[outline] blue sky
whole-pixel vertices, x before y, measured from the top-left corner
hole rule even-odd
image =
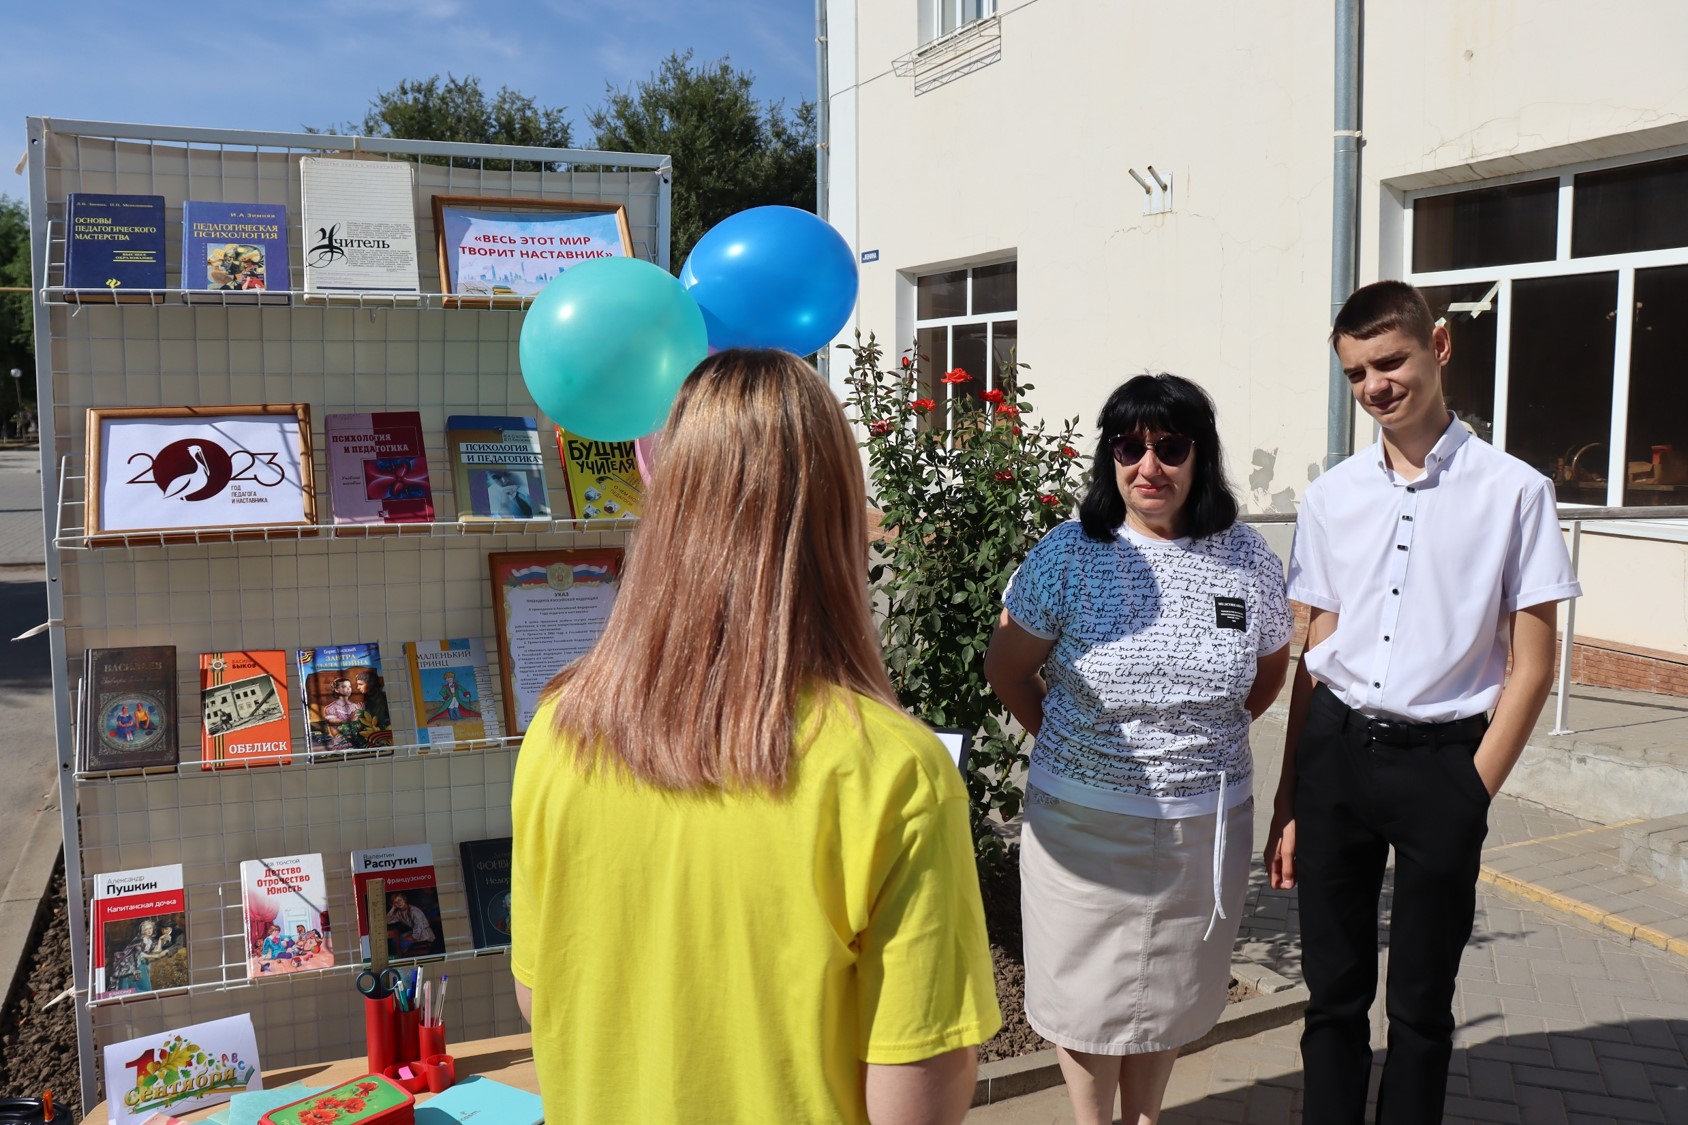
[[[508,4],[471,3],[467,0],[282,0],[253,4],[60,2],[6,6],[5,29],[11,46],[0,72],[0,193],[26,199],[28,181],[9,172],[26,147],[25,116],[284,131],[360,120],[375,94],[404,80],[437,74],[476,75],[490,94],[504,84],[547,105],[566,107],[578,146],[591,142],[584,112],[603,101],[606,83],[621,87],[648,77],[671,50],[694,49],[696,61],[728,56],[737,68],[754,74],[757,97],[795,103],[815,99],[814,0],[530,0]]]

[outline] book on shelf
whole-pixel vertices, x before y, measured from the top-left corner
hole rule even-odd
[[[416,294],[420,292],[413,168],[407,161],[306,156],[300,159],[303,228],[302,235],[305,294],[360,293]]]
[[[202,770],[257,764],[288,764],[291,760],[291,733],[287,703],[287,653],[278,649],[204,653],[200,658],[202,718]]]
[[[481,840],[461,841],[459,845],[473,942],[476,949],[507,947],[511,944],[511,862],[513,837]]]
[[[484,643],[478,638],[456,638],[440,640],[405,642],[404,649],[419,745],[426,747],[451,747],[463,741],[501,738],[499,719],[493,704],[490,673]]]
[[[159,991],[188,985],[188,966],[185,888],[181,863],[94,875],[90,904],[92,991],[94,1000]]]
[[[285,205],[276,204],[200,201],[189,200],[183,203],[183,240],[181,289],[191,292],[202,291],[262,293],[271,289],[284,291],[274,298],[275,303],[287,302],[286,292],[290,287],[289,240]]]
[[[174,645],[86,650],[85,654],[78,740],[78,768],[80,772],[125,773],[176,768],[179,761],[176,652]]]
[[[639,518],[643,511],[643,486],[633,442],[604,442],[587,439],[556,426],[554,430],[560,458],[564,471],[571,519],[610,518]]]
[[[351,853],[360,956],[367,962],[369,958],[371,923],[366,907],[366,889],[370,879],[384,879],[386,911],[383,921],[390,959],[410,959],[444,954],[446,947],[441,921],[438,887],[431,845],[416,844],[384,849],[360,850]]]
[[[362,752],[390,753],[394,740],[377,642],[298,649],[296,659],[309,749],[314,752]]]
[[[327,890],[322,855],[312,854],[243,861],[240,867],[245,950],[249,978],[260,979],[274,975],[329,967],[334,964]]]
[[[66,299],[89,302],[157,301],[157,294],[127,291],[163,290],[166,286],[164,196],[73,193],[68,196],[65,260],[65,287],[82,291]]]
[[[416,410],[375,413],[338,413],[325,416],[325,429],[334,523],[351,525],[427,523],[435,517],[420,414]]]
[[[544,475],[544,460],[535,418],[527,417],[454,415],[446,419],[446,438],[451,462],[458,521],[477,521],[550,519],[551,511]]]

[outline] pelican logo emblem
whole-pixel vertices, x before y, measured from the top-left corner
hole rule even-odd
[[[243,449],[230,452],[214,441],[196,437],[171,442],[155,454],[137,453],[128,458],[131,465],[141,462],[143,466],[126,483],[155,485],[166,499],[192,502],[210,499],[219,495],[233,482],[242,482],[268,488],[281,485],[286,475],[277,453],[258,453]]]

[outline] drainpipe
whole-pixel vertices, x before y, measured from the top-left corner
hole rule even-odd
[[[1335,0],[1335,99],[1331,297],[1331,322],[1356,287],[1359,210],[1360,121],[1360,42],[1361,0]],[[1333,350],[1330,359],[1328,399],[1326,470],[1349,457],[1353,448],[1353,403],[1348,381]]]
[[[816,215],[823,219],[829,219],[828,192],[830,125],[829,77],[826,0],[816,0],[816,52],[818,93],[816,105],[817,129],[816,163],[817,175]]]
[[[820,219],[829,220],[829,153],[830,131],[830,91],[828,57],[827,0],[815,0],[817,78],[816,125],[817,130],[816,159],[816,190],[815,213]],[[823,347],[817,357],[817,369],[823,379],[830,383],[829,359],[831,348]]]

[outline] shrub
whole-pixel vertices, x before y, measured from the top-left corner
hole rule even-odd
[[[882,535],[873,545],[869,571],[891,680],[906,708],[932,725],[975,732],[967,776],[976,854],[983,874],[998,873],[1012,856],[989,822],[993,811],[1005,819],[1018,815],[1024,794],[1015,779],[1023,771],[1025,737],[985,681],[983,661],[1007,581],[1035,542],[1074,508],[1081,472],[1075,417],[1050,433],[1024,396],[1035,388],[1019,378],[1027,366],[1010,360],[993,390],[981,392],[975,379],[959,368],[922,383],[923,357],[911,351],[889,366],[872,335],[863,343],[859,335],[851,353],[846,409],[864,437],[870,490],[883,514]],[[952,409],[935,395],[938,387],[951,391]]]

